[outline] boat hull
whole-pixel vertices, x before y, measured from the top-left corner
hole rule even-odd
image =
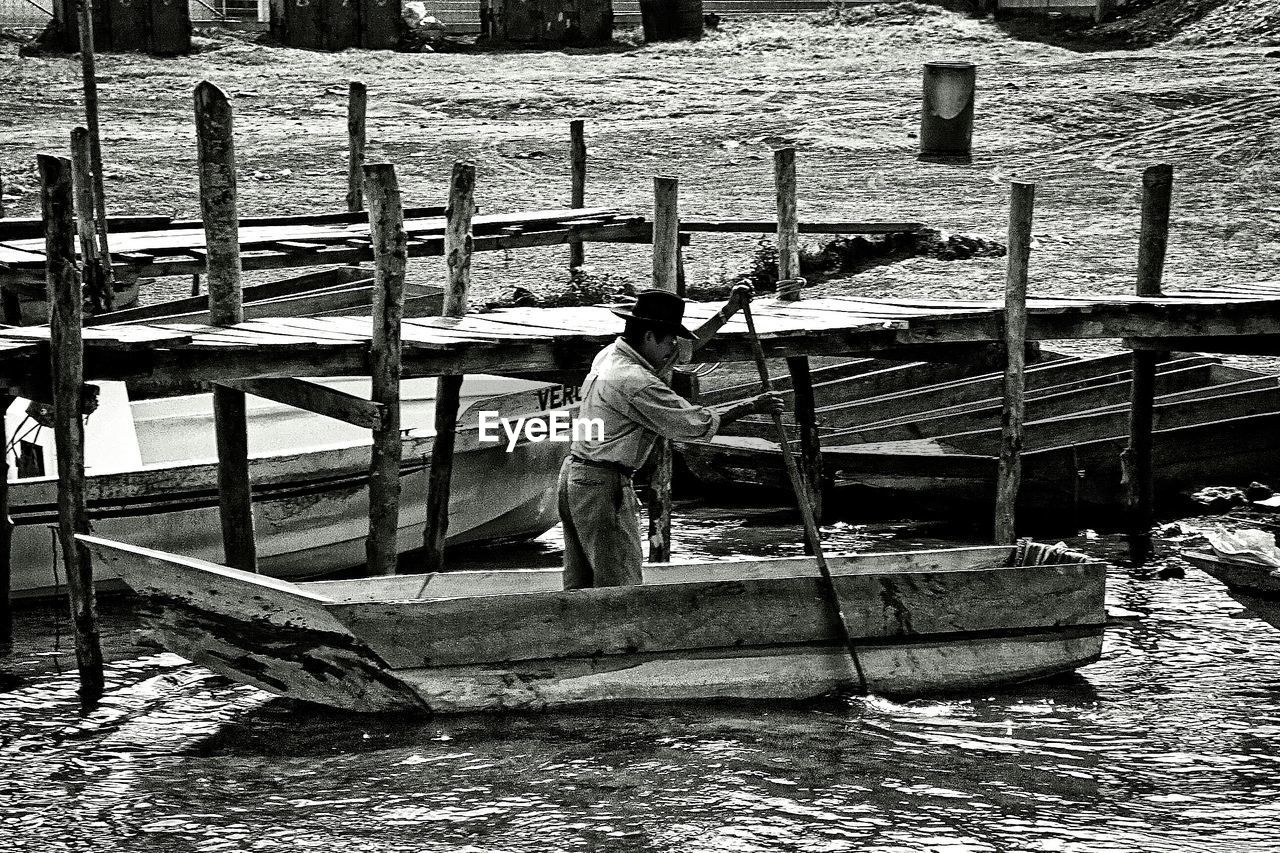
[[[857,659],[842,644],[810,560],[794,558],[648,566],[643,586],[563,591],[558,570],[467,572],[298,584],[92,537],[82,537],[101,564],[119,572],[140,596],[145,620],[166,648],[223,674],[283,696],[360,712],[403,711],[459,712],[545,709],[598,703],[704,700],[809,700],[849,690],[903,696],[982,689],[1060,675],[1097,660],[1103,646],[1105,567],[1095,562],[1010,566],[1011,547],[832,558],[831,567]]]
[[[1230,596],[1273,627],[1280,629],[1280,577],[1271,575],[1271,567],[1261,565],[1232,562],[1204,552],[1183,552],[1182,556],[1225,586]]]

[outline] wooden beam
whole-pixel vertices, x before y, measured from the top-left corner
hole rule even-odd
[[[675,293],[680,293],[679,220],[678,207],[679,179],[668,177],[654,177],[653,258],[653,287]],[[652,464],[648,491],[645,496],[648,523],[649,563],[664,563],[670,561],[671,547],[672,474],[673,455],[670,441],[659,435],[651,452]],[[662,378],[670,382],[669,372]]]
[[[1013,544],[1016,540],[1015,508],[1022,474],[1023,421],[1025,410],[1025,341],[1027,321],[1026,299],[1035,185],[1029,183],[1013,182],[1011,188],[1007,267],[1004,347],[1007,359],[1004,382],[1004,398],[995,511],[994,544]]]
[[[367,567],[371,574],[395,575],[398,564],[398,544],[401,459],[402,455],[400,389],[401,361],[401,325],[403,317],[405,272],[407,257],[399,188],[394,168],[388,163],[364,167],[371,220],[371,234],[375,251],[377,285],[374,296],[371,347],[372,404],[380,409],[381,422],[374,426],[369,493],[370,528],[366,546]]]
[[[587,159],[587,150],[585,141],[584,122],[581,118],[570,121],[570,163],[571,181],[570,208],[585,208],[585,190]],[[580,242],[570,243],[569,256],[569,266],[571,270],[581,267],[585,261],[584,245]]]
[[[224,93],[206,80],[195,88],[194,99],[202,215],[207,245],[207,271],[210,325],[231,326],[243,320],[236,176],[232,110]],[[222,386],[212,390],[219,465],[219,502],[225,561],[231,567],[256,572],[256,561],[248,457],[247,423],[244,392]]]
[[[778,276],[777,295],[780,300],[793,301],[800,299],[800,289],[797,285],[800,275],[795,150],[792,146],[774,150],[774,169],[778,223],[777,230]]]
[[[810,222],[798,221],[797,231],[802,234],[891,234],[919,232],[924,227],[923,223],[909,222],[860,222],[856,221],[834,222]],[[779,222],[771,220],[681,220],[680,229],[685,232],[741,233],[777,233]]]
[[[1133,356],[1129,443],[1121,458],[1129,532],[1128,538],[1131,561],[1136,565],[1143,565],[1152,554],[1151,529],[1154,523],[1153,420],[1156,364],[1162,356],[1159,351],[1135,350]],[[1172,183],[1172,167],[1166,163],[1147,168],[1143,175],[1142,215],[1136,293],[1143,297],[1158,297],[1161,293],[1161,281],[1167,245]]]
[[[50,312],[50,350],[53,385],[53,406],[58,482],[58,535],[69,594],[82,699],[91,701],[101,696],[104,684],[103,660],[97,623],[92,561],[87,549],[74,535],[90,533],[86,503],[84,460],[84,424],[81,413],[84,359],[81,332],[82,294],[75,266],[74,236],[75,232],[70,160],[41,154],[37,159],[41,182],[42,213],[46,222],[46,249]]]
[[[80,250],[82,276],[87,294],[93,303],[95,314],[114,309],[114,294],[105,286],[102,260],[99,254],[94,216],[94,183],[92,175],[89,133],[84,127],[77,127],[71,131],[71,160],[73,168],[73,185]]]
[[[365,158],[366,130],[367,90],[364,83],[357,81],[350,81],[349,86],[348,111],[348,189],[346,198],[348,211],[357,212],[363,210],[363,167]]]
[[[441,376],[438,382],[434,416],[435,442],[430,462],[424,541],[425,572],[442,571],[444,567],[444,547],[448,529],[451,480],[463,370]],[[454,163],[446,215],[445,254],[448,270],[448,280],[442,314],[447,317],[463,317],[467,309],[473,241],[472,221],[474,213],[475,167],[469,163]]]
[[[387,410],[385,405],[305,380],[289,377],[278,378],[218,381],[220,385],[367,429],[374,430],[380,429],[387,421]]]
[[[82,77],[85,105],[89,162],[92,178],[92,199],[94,208],[95,229],[98,245],[97,257],[103,260],[100,266],[101,280],[99,286],[104,293],[108,294],[105,304],[108,311],[113,305],[113,275],[110,263],[106,262],[110,257],[103,177],[103,166],[99,117],[95,51],[94,42],[92,0],[77,0]]]

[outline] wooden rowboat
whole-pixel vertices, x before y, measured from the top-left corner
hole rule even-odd
[[[820,430],[829,500],[838,511],[875,508],[892,511],[910,507],[914,514],[986,516],[993,501],[999,449],[1002,373],[991,373],[928,383],[929,365],[887,366],[882,362],[829,384],[818,397]],[[1129,355],[1120,354],[1085,358],[1054,357],[1028,369],[1020,513],[1051,515],[1064,523],[1113,511],[1123,500],[1120,457],[1128,442]],[[1154,465],[1157,494],[1167,499],[1179,490],[1219,483],[1247,483],[1253,479],[1280,474],[1271,439],[1280,425],[1280,378],[1222,364],[1200,355],[1175,355],[1158,366],[1154,418]],[[787,485],[777,445],[766,423],[748,420],[706,443],[689,443],[679,447],[687,467],[704,487],[779,491]]]
[[[1273,626],[1280,629],[1280,576],[1273,575],[1274,567],[1257,563],[1235,560],[1209,552],[1183,551],[1181,556],[1224,585],[1232,598]]]
[[[646,565],[643,586],[562,591],[560,570],[475,571],[294,583],[92,536],[82,536],[97,564],[119,574],[139,595],[144,620],[167,649],[220,673],[279,695],[355,711],[459,712],[539,709],[588,703],[728,699],[806,700],[860,687],[854,665],[838,637],[811,558],[733,560]],[[1098,659],[1103,645],[1105,566],[1060,546],[1022,545],[832,557],[830,565],[869,692],[902,695],[978,689],[1060,675]]]

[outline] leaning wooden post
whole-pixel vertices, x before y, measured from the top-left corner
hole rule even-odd
[[[348,130],[349,140],[348,184],[347,201],[348,211],[357,212],[363,210],[363,167],[365,158],[366,132],[367,90],[363,83],[358,81],[350,81],[349,88]]]
[[[653,257],[653,287],[679,294],[679,248],[678,179],[670,177],[654,177]],[[660,436],[652,450],[653,462],[649,491],[646,497],[646,509],[648,517],[649,561],[654,563],[669,562],[671,553],[672,453],[670,442]]]
[[[435,436],[430,463],[427,500],[427,521],[424,536],[426,571],[435,572],[444,569],[444,549],[449,521],[448,510],[462,375],[443,375],[438,380],[434,417]],[[444,296],[443,317],[461,317],[466,313],[473,243],[472,220],[474,213],[475,168],[472,163],[454,163],[447,209],[444,249],[448,270],[448,286]]]
[[[71,131],[71,159],[73,170],[73,187],[83,280],[96,312],[108,311],[107,305],[111,303],[111,295],[105,292],[95,230],[93,188],[89,135],[87,129],[79,126]]]
[[[585,208],[585,192],[587,157],[587,152],[585,140],[584,122],[581,118],[570,121],[570,155],[571,187],[570,208]],[[581,267],[585,261],[585,251],[583,242],[575,242],[569,244],[569,266],[571,270]]]
[[[232,110],[224,92],[206,80],[196,86],[194,97],[201,203],[207,250],[207,280],[211,326],[230,326],[243,321]],[[253,530],[252,499],[249,474],[245,392],[217,385],[213,389],[213,405],[217,438],[219,503],[226,565],[244,570],[256,572],[256,553]]]
[[[1026,298],[1035,184],[1014,182],[1011,190],[1004,324],[1004,345],[1006,357],[1001,443],[997,481],[994,534],[994,544],[1013,544],[1016,540],[1015,511],[1021,476],[1021,453],[1023,441],[1025,345],[1027,321]]]
[[[0,453],[0,647],[11,645],[13,640],[13,618],[11,592],[12,576],[12,531],[13,527],[9,511],[9,493],[8,480],[9,470],[7,452]],[[7,394],[0,394],[0,451],[7,449],[7,434],[5,417],[14,397]]]
[[[1156,365],[1164,354],[1151,350],[1135,350],[1132,355],[1130,438],[1122,459],[1123,478],[1126,489],[1130,558],[1137,565],[1144,564],[1151,554],[1151,529],[1154,523],[1153,438]],[[1172,167],[1166,163],[1147,168],[1143,175],[1142,215],[1136,292],[1138,296],[1155,297],[1160,295],[1164,260],[1167,247],[1172,185]]]
[[[102,694],[104,682],[103,661],[98,632],[91,555],[74,535],[90,533],[86,502],[84,462],[84,427],[81,415],[83,382],[82,301],[80,282],[76,272],[74,242],[75,233],[70,160],[63,158],[38,154],[43,219],[45,224],[48,297],[50,308],[50,349],[53,380],[53,409],[58,478],[58,536],[68,588],[82,698],[93,700]]]
[[[114,310],[114,286],[109,251],[99,119],[98,98],[96,84],[96,63],[94,43],[92,0],[77,0],[79,19],[79,37],[81,49],[82,77],[90,158],[89,163],[92,173],[93,200],[100,264],[100,287],[104,303],[104,310]]]
[[[390,163],[363,166],[370,221],[370,231],[375,263],[375,288],[373,298],[371,356],[372,378],[372,401],[384,407],[381,425],[373,433],[369,494],[370,525],[366,548],[368,570],[373,574],[392,575],[397,567],[402,442],[400,432],[401,328],[405,273],[407,262],[407,238],[403,225],[402,201],[394,168]]]

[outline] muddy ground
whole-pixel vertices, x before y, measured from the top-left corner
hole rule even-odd
[[[772,146],[796,145],[802,219],[916,221],[951,232],[1004,241],[1010,179],[1037,183],[1032,293],[1130,292],[1134,284],[1141,171],[1158,162],[1174,164],[1175,191],[1167,286],[1220,285],[1273,278],[1280,245],[1280,54],[1265,46],[1210,47],[1182,42],[1146,49],[1083,52],[1015,38],[991,20],[908,2],[820,15],[729,19],[699,43],[627,45],[599,51],[499,51],[422,54],[358,51],[328,54],[258,44],[254,36],[202,31],[202,52],[178,60],[129,55],[101,56],[98,66],[108,207],[114,213],[198,214],[191,97],[196,82],[211,79],[234,97],[241,210],[245,215],[340,210],[345,194],[347,80],[360,79],[369,86],[369,158],[395,162],[407,204],[443,203],[450,165],[461,158],[477,164],[479,205],[488,213],[568,205],[567,122],[588,119],[588,202],[648,213],[654,174],[680,177],[682,215],[688,218],[772,216]],[[83,119],[78,59],[64,56],[19,57],[14,42],[0,44],[0,160],[9,215],[33,215],[39,210],[33,161],[39,151],[66,151],[69,130]],[[974,156],[969,165],[922,163],[917,158],[922,62],[963,58],[979,64]],[[1003,258],[948,260],[917,256],[828,281],[822,287],[866,294],[995,295],[1003,288]],[[473,302],[500,299],[518,285],[544,297],[564,292],[569,282],[563,248],[488,255],[475,263]],[[758,239],[699,236],[685,254],[690,284],[723,287],[750,273]],[[650,267],[643,247],[589,246],[590,282],[603,294],[644,285]],[[411,273],[425,281],[444,277],[440,261],[414,260]]]

